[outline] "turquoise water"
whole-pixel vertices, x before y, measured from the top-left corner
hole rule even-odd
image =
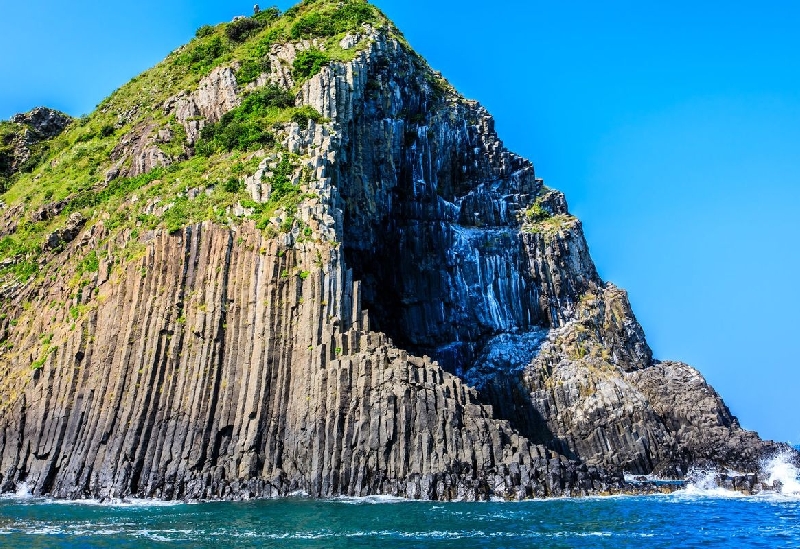
[[[239,503],[157,504],[150,502],[116,505],[62,503],[30,498],[0,498],[0,548],[94,547],[143,548],[223,547],[227,549],[257,547],[300,547],[329,548],[390,546],[404,548],[521,548],[722,547],[800,548],[800,498],[780,496],[740,496],[690,491],[668,496],[589,498],[521,502],[451,503],[394,501],[385,498],[321,501],[301,499]]]
[[[354,548],[390,546],[394,548],[611,548],[800,548],[800,471],[784,453],[761,465],[768,485],[779,480],[782,492],[745,496],[716,487],[714,472],[697,471],[688,487],[674,494],[642,497],[626,496],[544,500],[520,502],[449,503],[409,501],[382,497],[320,501],[303,498],[239,503],[162,503],[144,500],[102,505],[96,502],[63,502],[27,496],[22,485],[18,495],[0,497],[0,548],[226,548]]]

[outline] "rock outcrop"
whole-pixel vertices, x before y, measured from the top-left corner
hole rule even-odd
[[[656,489],[624,484],[624,473],[683,477],[693,465],[757,472],[759,458],[783,447],[746,432],[696,370],[682,364],[655,360],[623,291],[599,278],[578,220],[570,215],[563,194],[546,188],[530,162],[505,149],[485,108],[458,95],[387,27],[365,26],[338,45],[355,51],[351,62],[330,62],[314,76],[297,84],[290,67],[299,53],[325,44],[308,40],[272,45],[270,68],[249,86],[295,86],[297,103],[315,108],[321,120],[275,126],[280,153],[255,152],[257,169],[240,177],[256,207],[271,200],[270,174],[290,155],[298,164],[286,179],[303,194],[296,211],[278,208],[264,224],[274,232],[232,218],[248,209],[238,203],[225,224],[208,221],[176,229],[116,230],[109,216],[88,221],[75,213],[53,238],[51,272],[5,298],[0,338],[0,492],[25,481],[34,493],[63,497],[247,498],[284,496],[300,491],[315,496],[388,494],[429,499],[523,498]],[[185,130],[185,155],[190,155],[204,125],[214,123],[242,102],[234,66],[219,66],[198,84],[158,106]],[[154,144],[177,138],[151,123],[134,124],[110,155],[108,180],[183,161],[168,157]],[[191,181],[181,201],[198,200],[206,183]],[[157,201],[139,204],[133,195],[126,204],[152,216]],[[56,204],[37,213],[45,220],[59,215],[65,206]],[[752,474],[745,489],[758,486]]]
[[[14,115],[10,122],[14,127],[14,131],[2,136],[7,142],[0,143],[0,177],[9,177],[25,168],[31,159],[32,155],[38,152],[36,145],[51,139],[62,133],[73,119],[64,113],[44,107],[38,107],[28,112]]]

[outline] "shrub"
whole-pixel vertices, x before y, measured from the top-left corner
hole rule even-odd
[[[533,223],[543,221],[553,216],[548,210],[543,207],[539,201],[536,201],[530,208],[526,210],[526,216],[529,221]]]
[[[319,73],[322,67],[328,64],[330,61],[329,57],[323,52],[317,49],[309,49],[299,53],[293,63],[293,74],[296,79],[301,80],[309,78]]]
[[[179,61],[187,65],[191,71],[199,74],[203,74],[207,72],[217,64],[219,59],[228,51],[221,36],[214,34],[212,37],[199,40],[180,56]]]
[[[358,30],[364,23],[375,23],[377,18],[374,8],[365,2],[352,1],[345,4],[331,15],[332,16],[337,32],[342,32]]]
[[[207,156],[220,151],[249,150],[274,143],[274,136],[256,120],[243,120],[227,119],[223,118],[219,123],[206,126],[201,133],[201,139],[196,146],[196,153]]]
[[[82,274],[87,272],[91,273],[99,271],[99,259],[95,250],[93,250],[80,262],[78,270]]]
[[[249,113],[264,115],[266,109],[270,107],[283,108],[293,107],[295,104],[295,100],[294,96],[291,92],[276,85],[272,84],[265,87],[245,98],[240,108],[249,114]]]
[[[237,178],[231,176],[223,185],[223,190],[230,193],[236,193],[241,189],[242,185],[241,181]]]
[[[299,191],[291,182],[290,177],[293,171],[293,168],[289,159],[288,155],[284,154],[281,160],[273,171],[273,176],[270,183],[272,191],[270,201],[278,201],[290,194]]]
[[[197,38],[201,38],[212,35],[215,31],[214,27],[207,25],[203,25],[196,30],[195,35]]]
[[[373,7],[366,3],[355,0],[350,0],[334,11],[325,13],[315,12],[302,16],[295,21],[290,30],[289,34],[292,39],[332,36],[344,32],[356,31],[365,23],[371,22],[375,23],[377,19],[377,14]]]
[[[108,137],[114,134],[116,130],[114,126],[110,124],[104,124],[100,129],[98,133],[100,137],[104,137],[102,138]]]
[[[189,220],[189,214],[186,197],[176,200],[172,206],[164,213],[163,220],[168,233],[171,234],[175,234],[188,224]]]
[[[218,123],[205,126],[201,133],[201,140],[197,143],[195,150],[198,154],[209,156],[219,151],[248,150],[274,143],[274,135],[265,129],[271,109],[284,109],[294,105],[294,98],[291,93],[275,85],[270,85],[247,96],[239,107],[225,114]]]
[[[266,59],[245,59],[236,74],[237,84],[242,85],[247,84],[256,80],[262,73],[269,72],[270,68],[270,62]]]
[[[276,20],[280,17],[280,10],[275,6],[260,11],[252,17],[257,20],[261,23],[261,24],[265,26],[271,23]]]
[[[250,36],[262,28],[262,24],[259,20],[252,18],[242,18],[225,25],[225,34],[232,42],[241,42],[245,40]]]
[[[308,38],[318,36],[324,36],[331,35],[335,33],[333,24],[329,16],[324,16],[317,12],[315,12],[301,17],[292,25],[289,36],[293,39]]]
[[[294,110],[291,118],[293,122],[300,124],[307,124],[309,119],[317,123],[323,121],[324,117],[315,109],[309,105],[304,105]]]
[[[284,12],[284,16],[288,18],[292,18],[296,15],[300,8],[300,7],[299,3],[289,8]]]

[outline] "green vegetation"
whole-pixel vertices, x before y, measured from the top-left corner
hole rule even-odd
[[[298,53],[293,63],[293,74],[296,79],[301,80],[307,79],[319,73],[322,67],[326,65],[330,62],[330,58],[323,52],[317,49],[312,48]]]
[[[295,97],[303,80],[317,74],[326,63],[351,61],[367,43],[345,50],[339,45],[343,37],[367,23],[377,26],[389,24],[380,11],[363,0],[306,0],[282,15],[277,8],[265,9],[252,17],[212,26],[200,26],[191,42],[168,55],[164,61],[124,85],[99,104],[94,112],[72,122],[61,135],[31,148],[32,155],[19,172],[12,175],[13,143],[21,130],[18,124],[0,121],[0,200],[11,207],[22,207],[14,229],[0,239],[0,285],[11,281],[26,282],[37,276],[52,275],[51,267],[39,268],[47,236],[64,227],[70,214],[80,212],[87,220],[87,228],[101,221],[109,231],[128,230],[134,239],[145,231],[159,227],[176,232],[188,224],[209,220],[223,224],[234,222],[232,211],[237,202],[250,209],[258,227],[268,231],[288,231],[299,227],[303,238],[313,238],[313,231],[295,218],[300,201],[314,197],[303,193],[298,182],[299,160],[279,147],[275,139],[276,128],[291,121],[303,125],[326,120],[310,106],[295,106]],[[224,116],[217,124],[206,124],[193,150],[186,148],[186,130],[164,106],[169,99],[184,91],[196,89],[199,81],[217,67],[226,64],[237,67],[236,78],[241,87],[270,70],[269,55],[272,47],[283,42],[313,38],[318,47],[301,53],[293,68],[298,83],[289,91],[275,86],[257,89],[245,97],[240,106]],[[131,163],[121,152],[120,144],[143,134],[147,128],[169,130],[168,137],[155,143],[172,163],[135,177],[105,177],[121,157],[123,175]],[[271,169],[271,197],[266,204],[255,204],[242,186],[244,175],[254,173],[264,154],[275,155],[277,166]],[[94,249],[77,256],[73,264],[82,284],[86,274],[99,271],[100,258]],[[35,218],[30,214],[54,202],[64,205],[54,214]],[[300,181],[307,182],[310,176],[304,172]]]
[[[543,221],[553,216],[551,212],[550,212],[542,206],[541,202],[537,198],[537,200],[531,207],[526,210],[525,214],[528,221],[533,223]]]
[[[14,156],[14,151],[13,142],[17,134],[17,130],[16,125],[10,122],[0,122],[0,193],[5,191],[9,183],[9,179]]]
[[[543,199],[552,189],[542,186],[538,193],[534,202],[530,207],[526,209],[522,218],[523,225],[522,230],[532,233],[540,233],[546,236],[552,236],[575,223],[575,218],[568,214],[554,214],[551,210],[543,204]]]
[[[31,364],[31,369],[36,370],[41,369],[49,356],[57,351],[57,346],[50,345],[49,343],[44,345],[39,358]]]
[[[12,174],[12,169],[15,159],[15,144],[24,137],[25,125],[4,121],[0,125],[0,193],[4,192],[12,185],[16,178]],[[43,141],[27,145],[29,155],[23,163],[15,168],[17,172],[24,173],[30,173],[47,155],[50,149],[48,141]]]
[[[547,236],[552,236],[566,228],[576,221],[576,218],[570,215],[559,214],[557,215],[553,215],[541,220],[534,222],[526,223],[522,228],[523,231],[531,233],[540,233]]]
[[[215,31],[214,27],[210,25],[204,25],[196,30],[195,37],[198,38],[202,38],[213,35]]]
[[[205,126],[201,135],[201,139],[196,145],[195,149],[198,154],[209,156],[218,152],[238,150],[245,151],[273,145],[275,136],[267,129],[280,122],[285,122],[291,119],[293,113],[285,110],[294,106],[294,96],[289,92],[272,84],[247,96],[239,107],[225,114],[218,123]]]
[[[245,17],[234,21],[225,26],[225,34],[230,41],[235,42],[242,42],[254,34],[263,27],[263,23],[258,19]]]
[[[242,188],[242,182],[238,178],[234,177],[230,177],[223,185],[223,191],[230,193],[235,193],[239,192]]]
[[[280,10],[274,6],[269,8],[262,10],[253,16],[253,18],[259,21],[264,25],[268,25],[280,17]]]
[[[305,198],[315,198],[315,195],[304,195],[299,186],[293,184],[291,177],[296,169],[288,152],[283,154],[282,158],[272,170],[272,176],[269,182],[271,189],[270,199],[265,203],[257,203],[250,200],[242,200],[242,205],[253,210],[253,216],[256,220],[256,226],[261,229],[266,229],[270,227],[271,219],[279,208],[285,211],[285,215],[279,227],[281,232],[290,232],[295,224],[295,213],[300,202]]]
[[[216,33],[209,34],[197,39],[187,47],[186,51],[182,53],[178,59],[178,63],[186,65],[191,72],[203,76],[209,73],[213,68],[219,64],[223,57],[229,50],[228,45],[224,42],[223,37]]]
[[[37,260],[37,255],[39,251],[39,246],[35,243],[25,238],[24,235],[16,234],[0,238],[0,260],[5,260],[8,265],[0,269],[0,273],[7,273],[13,276],[17,281],[24,282],[28,280],[38,272],[39,268]]]
[[[302,125],[307,124],[308,120],[313,120],[316,124],[327,120],[318,112],[318,111],[309,105],[304,105],[293,110],[291,114],[291,120],[294,122]]]
[[[262,73],[268,73],[270,70],[270,65],[269,60],[264,58],[256,59],[249,58],[242,61],[241,65],[236,74],[237,83],[240,85],[245,85],[255,81]]]
[[[80,274],[87,273],[93,273],[99,271],[99,259],[96,251],[92,249],[80,263],[78,267],[78,271]]]
[[[352,1],[330,6],[336,8],[331,10],[327,6],[298,17],[292,25],[289,32],[289,37],[295,40],[305,38],[324,37],[358,30],[365,23],[378,24],[378,15],[375,9],[365,2]],[[314,4],[313,2],[307,2],[303,5]]]

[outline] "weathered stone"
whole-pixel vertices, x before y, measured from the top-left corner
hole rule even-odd
[[[218,67],[200,81],[197,90],[191,93],[183,92],[167,100],[163,107],[165,113],[174,113],[177,121],[183,125],[186,132],[188,145],[194,145],[199,138],[202,129],[206,123],[218,122],[224,114],[239,105],[238,87],[232,67]]]
[[[351,63],[331,63],[300,86],[297,101],[316,108],[329,121],[285,124],[275,137],[302,164],[291,177],[304,197],[296,212],[275,211],[275,224],[296,217],[313,237],[300,233],[299,225],[273,239],[247,221],[231,228],[203,222],[172,234],[158,228],[138,236],[143,252],[112,259],[135,235],[128,231],[109,234],[97,227],[90,237],[74,240],[86,220],[74,216],[55,234],[52,257],[64,267],[44,282],[14,289],[9,306],[16,324],[3,320],[0,331],[17,352],[0,355],[0,492],[26,481],[34,493],[69,498],[89,496],[230,499],[283,496],[301,490],[313,496],[389,494],[418,499],[516,499],[630,491],[653,493],[670,489],[643,480],[625,484],[624,473],[683,476],[693,464],[737,467],[751,476],[727,475],[720,481],[738,490],[758,490],[757,458],[777,446],[744,431],[698,373],[685,365],[655,361],[623,291],[599,279],[579,222],[569,215],[564,196],[545,189],[528,161],[506,150],[496,134],[492,117],[477,103],[459,97],[411,51],[381,30],[366,28],[354,41],[370,40]],[[191,145],[205,122],[217,121],[240,101],[232,68],[217,68],[193,91],[176,95],[162,107],[184,125]],[[120,169],[130,159],[132,174],[169,162],[155,145],[168,134],[151,124],[141,124],[124,136],[111,158]],[[290,67],[297,53],[323,43],[303,41],[272,46],[269,81],[288,88],[295,85]],[[266,155],[244,184],[255,201],[270,200],[269,179],[281,156]],[[77,293],[71,285],[80,246],[97,246],[98,270]],[[147,214],[162,215],[176,199],[129,200]],[[190,199],[200,195],[202,182],[190,182]],[[525,215],[537,202],[545,214]],[[53,334],[45,348],[40,334]]]
[[[43,222],[52,219],[61,213],[67,204],[67,200],[60,200],[62,201],[53,202],[46,204],[35,211],[31,215],[31,221],[36,222]]]
[[[58,135],[63,132],[67,125],[72,121],[71,117],[61,112],[51,109],[43,107],[38,107],[27,113],[17,114],[10,119],[15,123],[25,125],[31,130],[26,136],[28,146],[37,140],[49,139]]]
[[[85,217],[80,212],[76,212],[70,215],[64,228],[55,231],[48,236],[45,242],[45,248],[52,250],[58,249],[74,240],[87,221]]]
[[[18,126],[10,143],[3,143],[13,147],[10,157],[0,157],[0,176],[10,176],[20,171],[29,160],[35,145],[53,138],[62,133],[73,119],[62,112],[44,107],[37,107],[29,112],[16,114],[10,120]]]

